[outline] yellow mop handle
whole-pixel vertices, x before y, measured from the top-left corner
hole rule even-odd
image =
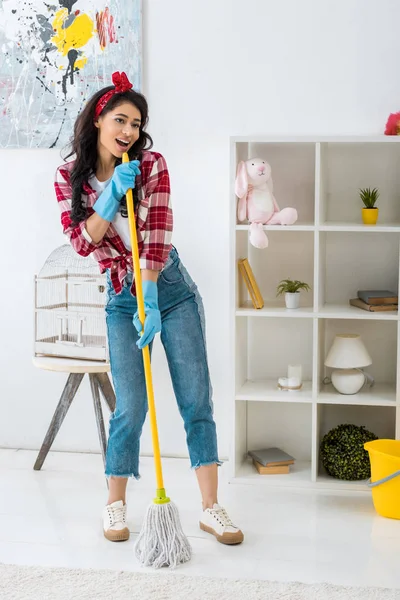
[[[157,492],[162,492],[164,489],[161,460],[157,424],[152,377],[149,344],[142,349],[149,411],[154,457],[157,487]],[[139,256],[137,235],[135,219],[132,189],[128,189],[126,195],[130,235],[132,248],[132,254],[134,269],[134,276],[136,284],[136,290],[139,318],[142,324],[142,328],[144,327],[145,313],[142,283]],[[129,162],[129,157],[127,153],[124,153],[122,159],[123,163]]]

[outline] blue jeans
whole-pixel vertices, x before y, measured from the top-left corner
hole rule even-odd
[[[177,250],[173,248],[158,279],[158,296],[162,323],[161,340],[165,350],[178,407],[184,422],[187,444],[192,468],[216,463],[221,464],[218,459],[216,428],[213,416],[212,391],[206,353],[204,313],[202,301],[195,284],[181,262]],[[137,347],[138,334],[133,325],[133,316],[137,309],[137,300],[130,292],[132,273],[128,273],[122,292],[117,296],[108,277],[106,315],[111,369],[116,395],[116,408],[110,419],[109,436],[106,459],[106,476],[139,477],[139,452],[140,438],[148,407],[142,353]]]

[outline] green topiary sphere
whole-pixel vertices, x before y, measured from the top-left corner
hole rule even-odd
[[[378,439],[376,435],[368,430],[363,426],[358,426],[350,424],[344,424],[338,426],[327,433],[322,440],[320,447],[320,454],[323,465],[329,475],[335,478],[343,480],[362,480],[367,479],[371,476],[369,456],[367,451],[364,448],[364,443],[370,441]]]

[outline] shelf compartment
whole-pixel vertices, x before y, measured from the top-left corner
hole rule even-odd
[[[333,388],[332,384],[322,385],[321,390],[317,397],[317,403],[322,404],[348,405],[361,406],[396,406],[396,387],[394,383],[391,384],[377,383],[372,387],[364,386],[361,391],[353,395],[346,395],[340,394]]]
[[[335,335],[344,333],[353,334],[359,334],[372,359],[372,364],[363,369],[375,378],[375,385],[372,389],[365,386],[356,396],[341,395],[337,392],[337,402],[331,402],[341,405],[345,404],[364,405],[381,405],[382,400],[388,393],[389,407],[397,401],[395,396],[397,373],[397,336],[398,325],[396,321],[347,320],[335,319],[320,319],[318,323],[318,343],[319,379],[318,384],[319,392],[317,401],[323,403],[324,398],[329,401],[330,397],[335,394],[333,388],[323,384],[324,377],[331,377],[332,369],[325,367],[324,361],[333,342]],[[382,392],[385,396],[381,396]]]
[[[301,403],[293,402],[287,403],[250,401],[246,402],[235,402],[236,426],[238,430],[235,459],[235,466],[233,475],[237,481],[242,480],[247,483],[258,482],[268,479],[268,483],[274,484],[295,485],[300,483],[311,484],[311,455],[312,413],[313,407],[311,403]],[[262,476],[258,474],[247,452],[264,447],[278,447],[295,457],[295,464],[290,466],[290,473],[285,475]]]
[[[309,382],[312,378],[312,371],[313,355],[312,351],[313,337],[313,324],[312,320],[299,319],[282,321],[272,318],[259,320],[249,319],[247,323],[247,347],[242,350],[247,350],[247,374],[244,380],[236,380],[237,385],[244,384],[246,380],[277,380],[278,378],[287,376],[289,364],[296,365],[302,365],[302,379]]]
[[[247,451],[268,447],[278,447],[294,457],[296,461],[305,462],[311,462],[312,408],[312,404],[301,403],[247,402]]]
[[[277,380],[270,379],[268,380],[247,380],[237,391],[235,398],[238,401],[276,402],[303,403],[312,403],[312,381],[304,381],[301,389],[297,391],[286,391],[280,390],[277,386]]]
[[[341,424],[353,424],[359,426],[363,426],[380,438],[387,439],[395,439],[395,419],[396,407],[384,406],[361,406],[337,404],[321,404],[317,406],[317,429],[319,433],[317,443],[317,451],[319,456],[320,444],[325,434],[335,427]],[[317,481],[325,484],[344,488],[347,484],[360,489],[366,484],[362,481],[347,481],[339,480],[328,475],[323,467],[320,457],[318,461],[319,467]]]
[[[378,227],[382,223],[400,223],[399,185],[400,181],[398,166],[400,159],[400,144],[389,144],[385,141],[369,144],[358,142],[351,143],[331,142],[321,144],[321,174],[320,220],[326,225],[343,222],[353,225],[362,225],[361,209],[363,205],[359,195],[359,189],[369,187],[379,189],[380,195],[377,204],[379,211]]]
[[[295,143],[285,142],[259,143],[249,143],[249,158],[261,157],[271,165],[274,195],[280,209],[292,207],[298,211],[298,225],[310,222],[314,223],[315,217],[315,166],[316,148],[314,142]]]
[[[365,318],[391,318],[383,315],[389,313],[379,313],[378,317],[370,317],[368,312],[350,306],[349,299],[357,297],[358,290],[365,289],[388,289],[398,294],[399,276],[399,238],[385,233],[377,233],[373,235],[366,235],[362,233],[357,233],[325,231],[319,235],[319,276],[320,280],[319,291],[319,306],[340,305],[345,306],[355,314],[359,314],[362,319],[362,313],[366,313]]]
[[[248,231],[242,230],[236,234],[237,261],[241,258],[247,257],[266,307],[286,310],[284,296],[277,296],[277,287],[280,281],[287,278],[297,279],[308,283],[313,289],[314,273],[314,233],[309,231],[292,231],[290,235],[283,234],[279,231],[267,231],[269,247],[261,251],[250,244],[248,240]],[[249,294],[237,266],[238,282],[236,308],[248,307]],[[313,309],[313,291],[306,291],[302,291],[300,297],[300,308]]]

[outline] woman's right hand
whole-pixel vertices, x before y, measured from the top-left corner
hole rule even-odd
[[[93,207],[94,211],[102,218],[106,221],[112,222],[119,209],[121,200],[128,190],[135,187],[135,182],[136,176],[140,174],[139,166],[139,161],[135,160],[127,163],[123,163],[115,167],[113,175],[110,182],[98,198]]]
[[[113,194],[116,200],[120,201],[129,189],[133,189],[135,186],[135,180],[138,175],[140,175],[139,162],[138,160],[133,160],[127,163],[123,163],[115,167],[111,182],[113,189]]]

